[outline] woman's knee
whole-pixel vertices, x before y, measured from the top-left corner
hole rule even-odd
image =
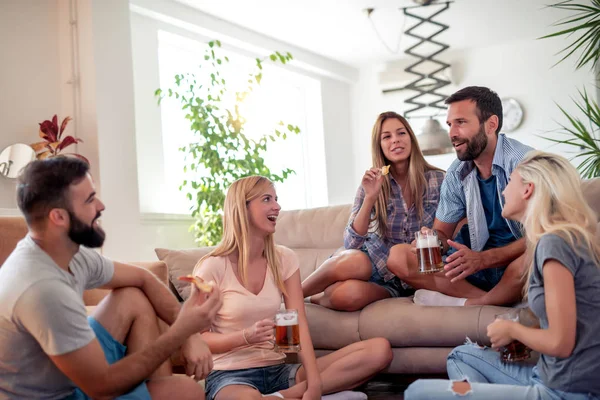
[[[370,361],[377,370],[382,370],[390,365],[393,359],[393,354],[390,342],[384,338],[374,338],[366,341],[365,340],[366,350]]]
[[[236,399],[259,400],[263,398],[262,394],[257,390],[251,387],[243,385],[230,385],[222,388],[215,396],[215,400],[232,400]]]
[[[429,397],[430,384],[427,380],[423,379],[419,379],[408,386],[404,393],[404,399],[409,400],[429,399],[432,397]]]
[[[392,247],[390,251],[387,262],[387,266],[388,270],[401,279],[406,278],[409,274],[409,264],[408,259],[411,252],[411,246],[407,244],[400,244]]]
[[[335,264],[332,272],[335,280],[339,281],[351,279],[368,280],[371,275],[371,262],[367,254],[358,250],[346,250],[335,256]]]
[[[123,288],[115,289],[106,297],[111,301],[118,303],[118,310],[129,310],[135,314],[154,314],[154,309],[146,295],[142,290],[136,287],[125,287]]]
[[[205,400],[205,392],[203,386],[189,377],[177,376],[171,376],[151,380],[147,383],[148,389],[153,399],[165,399],[165,400],[174,398],[184,400]]]
[[[332,292],[329,296],[329,301],[333,309],[340,311],[348,311],[348,312],[360,310],[364,301],[361,295],[354,291],[341,288]]]
[[[365,304],[365,295],[359,286],[358,288],[357,282],[347,281],[342,283],[327,295],[329,296],[329,301],[333,309],[341,311],[356,311],[362,309]]]
[[[450,353],[447,358],[447,365],[451,362],[460,362],[468,365],[472,364],[469,362],[475,358],[480,359],[486,356],[486,349],[476,344],[464,344],[453,349]]]
[[[408,386],[404,393],[404,398],[407,400],[432,399],[453,399],[457,397],[466,396],[471,390],[470,382],[464,382],[447,380],[433,379],[419,379]]]

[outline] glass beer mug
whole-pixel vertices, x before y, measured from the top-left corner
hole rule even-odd
[[[501,359],[504,362],[515,362],[529,359],[531,356],[531,349],[519,341],[513,340],[512,342],[503,347],[498,349],[500,353]],[[539,328],[539,321],[533,314],[530,309],[526,308],[524,309],[513,309],[505,313],[498,314],[494,317],[497,319],[509,320],[517,322],[525,326]]]
[[[284,353],[296,353],[300,351],[300,340],[298,316],[297,310],[293,309],[289,309],[287,310],[279,310],[275,316],[275,350]]]
[[[439,244],[437,232],[434,230],[422,230],[415,233],[416,243],[416,253],[418,261],[418,269],[420,273],[435,273],[443,270],[443,265],[440,246]]]

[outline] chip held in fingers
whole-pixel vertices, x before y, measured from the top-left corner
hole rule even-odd
[[[385,176],[386,175],[389,173],[390,165],[385,166],[381,167],[381,174]]]
[[[208,293],[212,292],[214,286],[213,282],[209,282],[207,283],[201,278],[196,276],[190,275],[186,275],[188,276],[183,276],[178,278],[178,280],[191,283],[194,283],[199,290],[203,292]]]

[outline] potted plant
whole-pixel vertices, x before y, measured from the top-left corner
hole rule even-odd
[[[579,3],[570,0],[559,2],[548,7],[574,12],[575,14],[554,24],[563,28],[556,32],[542,37],[542,39],[566,36],[571,39],[571,43],[562,50],[563,56],[558,62],[562,62],[570,57],[578,56],[576,67],[578,69],[588,66],[596,69],[598,78],[600,71],[600,0],[591,0],[591,3]],[[580,99],[574,101],[577,107],[585,117],[585,121],[571,115],[563,108],[559,106],[562,113],[569,121],[568,125],[560,125],[560,133],[567,135],[565,139],[545,138],[551,141],[576,147],[579,152],[574,158],[584,158],[578,167],[583,178],[592,178],[600,176],[600,108],[597,101],[588,95],[587,90],[579,91]]]
[[[62,136],[66,129],[68,124],[72,119],[71,117],[64,118],[59,129],[57,115],[54,115],[51,120],[46,120],[40,123],[39,135],[44,141],[34,143],[31,146],[36,153],[36,158],[40,160],[60,155],[77,157],[82,159],[89,164],[89,162],[86,158],[79,154],[73,153],[62,153],[62,150],[76,143],[82,142],[82,140],[69,135],[68,135],[63,138]]]
[[[282,182],[295,171],[288,168],[275,173],[267,166],[263,157],[267,150],[268,144],[300,132],[298,127],[282,122],[270,132],[257,139],[253,139],[247,136],[245,130],[245,120],[238,107],[262,80],[263,62],[288,63],[292,58],[292,54],[276,52],[263,59],[256,58],[253,71],[248,74],[247,87],[243,90],[235,93],[234,104],[228,103],[224,100],[231,90],[222,72],[225,64],[229,62],[229,57],[220,57],[218,53],[221,43],[217,40],[209,42],[204,58],[204,62],[195,73],[176,74],[173,87],[154,91],[159,103],[166,98],[179,100],[194,136],[194,141],[180,148],[185,161],[184,172],[190,177],[183,181],[180,188],[192,203],[191,214],[196,220],[192,227],[198,244],[202,246],[214,245],[220,241],[222,234],[222,209],[227,188],[237,179],[251,175],[259,175],[264,176],[275,182]]]

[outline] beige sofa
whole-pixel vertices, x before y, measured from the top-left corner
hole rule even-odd
[[[409,297],[379,301],[358,312],[337,312],[313,305],[306,305],[311,333],[315,347],[319,353],[331,351],[360,340],[379,336],[388,338],[393,346],[394,360],[386,372],[410,374],[445,374],[445,358],[452,348],[463,343],[467,337],[482,344],[487,344],[486,327],[496,314],[505,309],[500,307],[479,306],[469,307],[423,307],[415,305]],[[350,206],[334,206],[324,208],[296,211],[282,212],[278,222],[276,237],[277,242],[293,249],[300,258],[302,279],[313,271],[336,249],[342,245],[342,234],[350,212]],[[186,288],[180,285],[176,278],[190,273],[198,259],[210,250],[206,248],[182,250],[156,249],[160,261],[133,263],[151,269],[164,283],[168,282],[174,293],[183,298],[187,298]],[[23,219],[16,217],[0,217],[0,267],[20,239],[25,236],[27,230]],[[596,212],[600,215],[600,178],[583,184],[586,197]],[[106,290],[85,291],[84,298],[86,305],[93,307],[106,295]]]
[[[306,306],[311,334],[316,349],[321,353],[337,349],[362,339],[384,337],[390,340],[395,357],[386,372],[408,374],[443,374],[446,370],[445,363],[447,355],[452,348],[465,342],[467,337],[481,344],[489,344],[485,329],[496,315],[506,308],[489,306],[451,307],[426,307],[415,305],[410,298],[397,298],[376,302],[357,312],[337,312],[311,304]],[[277,225],[276,242],[294,250],[299,255],[302,279],[307,276],[338,248],[343,245],[342,235],[350,213],[349,205],[295,211],[281,212]],[[187,286],[178,283],[177,277],[191,273],[196,261],[210,250],[208,247],[182,250],[156,249],[157,257],[167,264],[171,285],[183,299],[188,297]],[[584,183],[585,195],[593,209],[600,215],[600,178]]]

